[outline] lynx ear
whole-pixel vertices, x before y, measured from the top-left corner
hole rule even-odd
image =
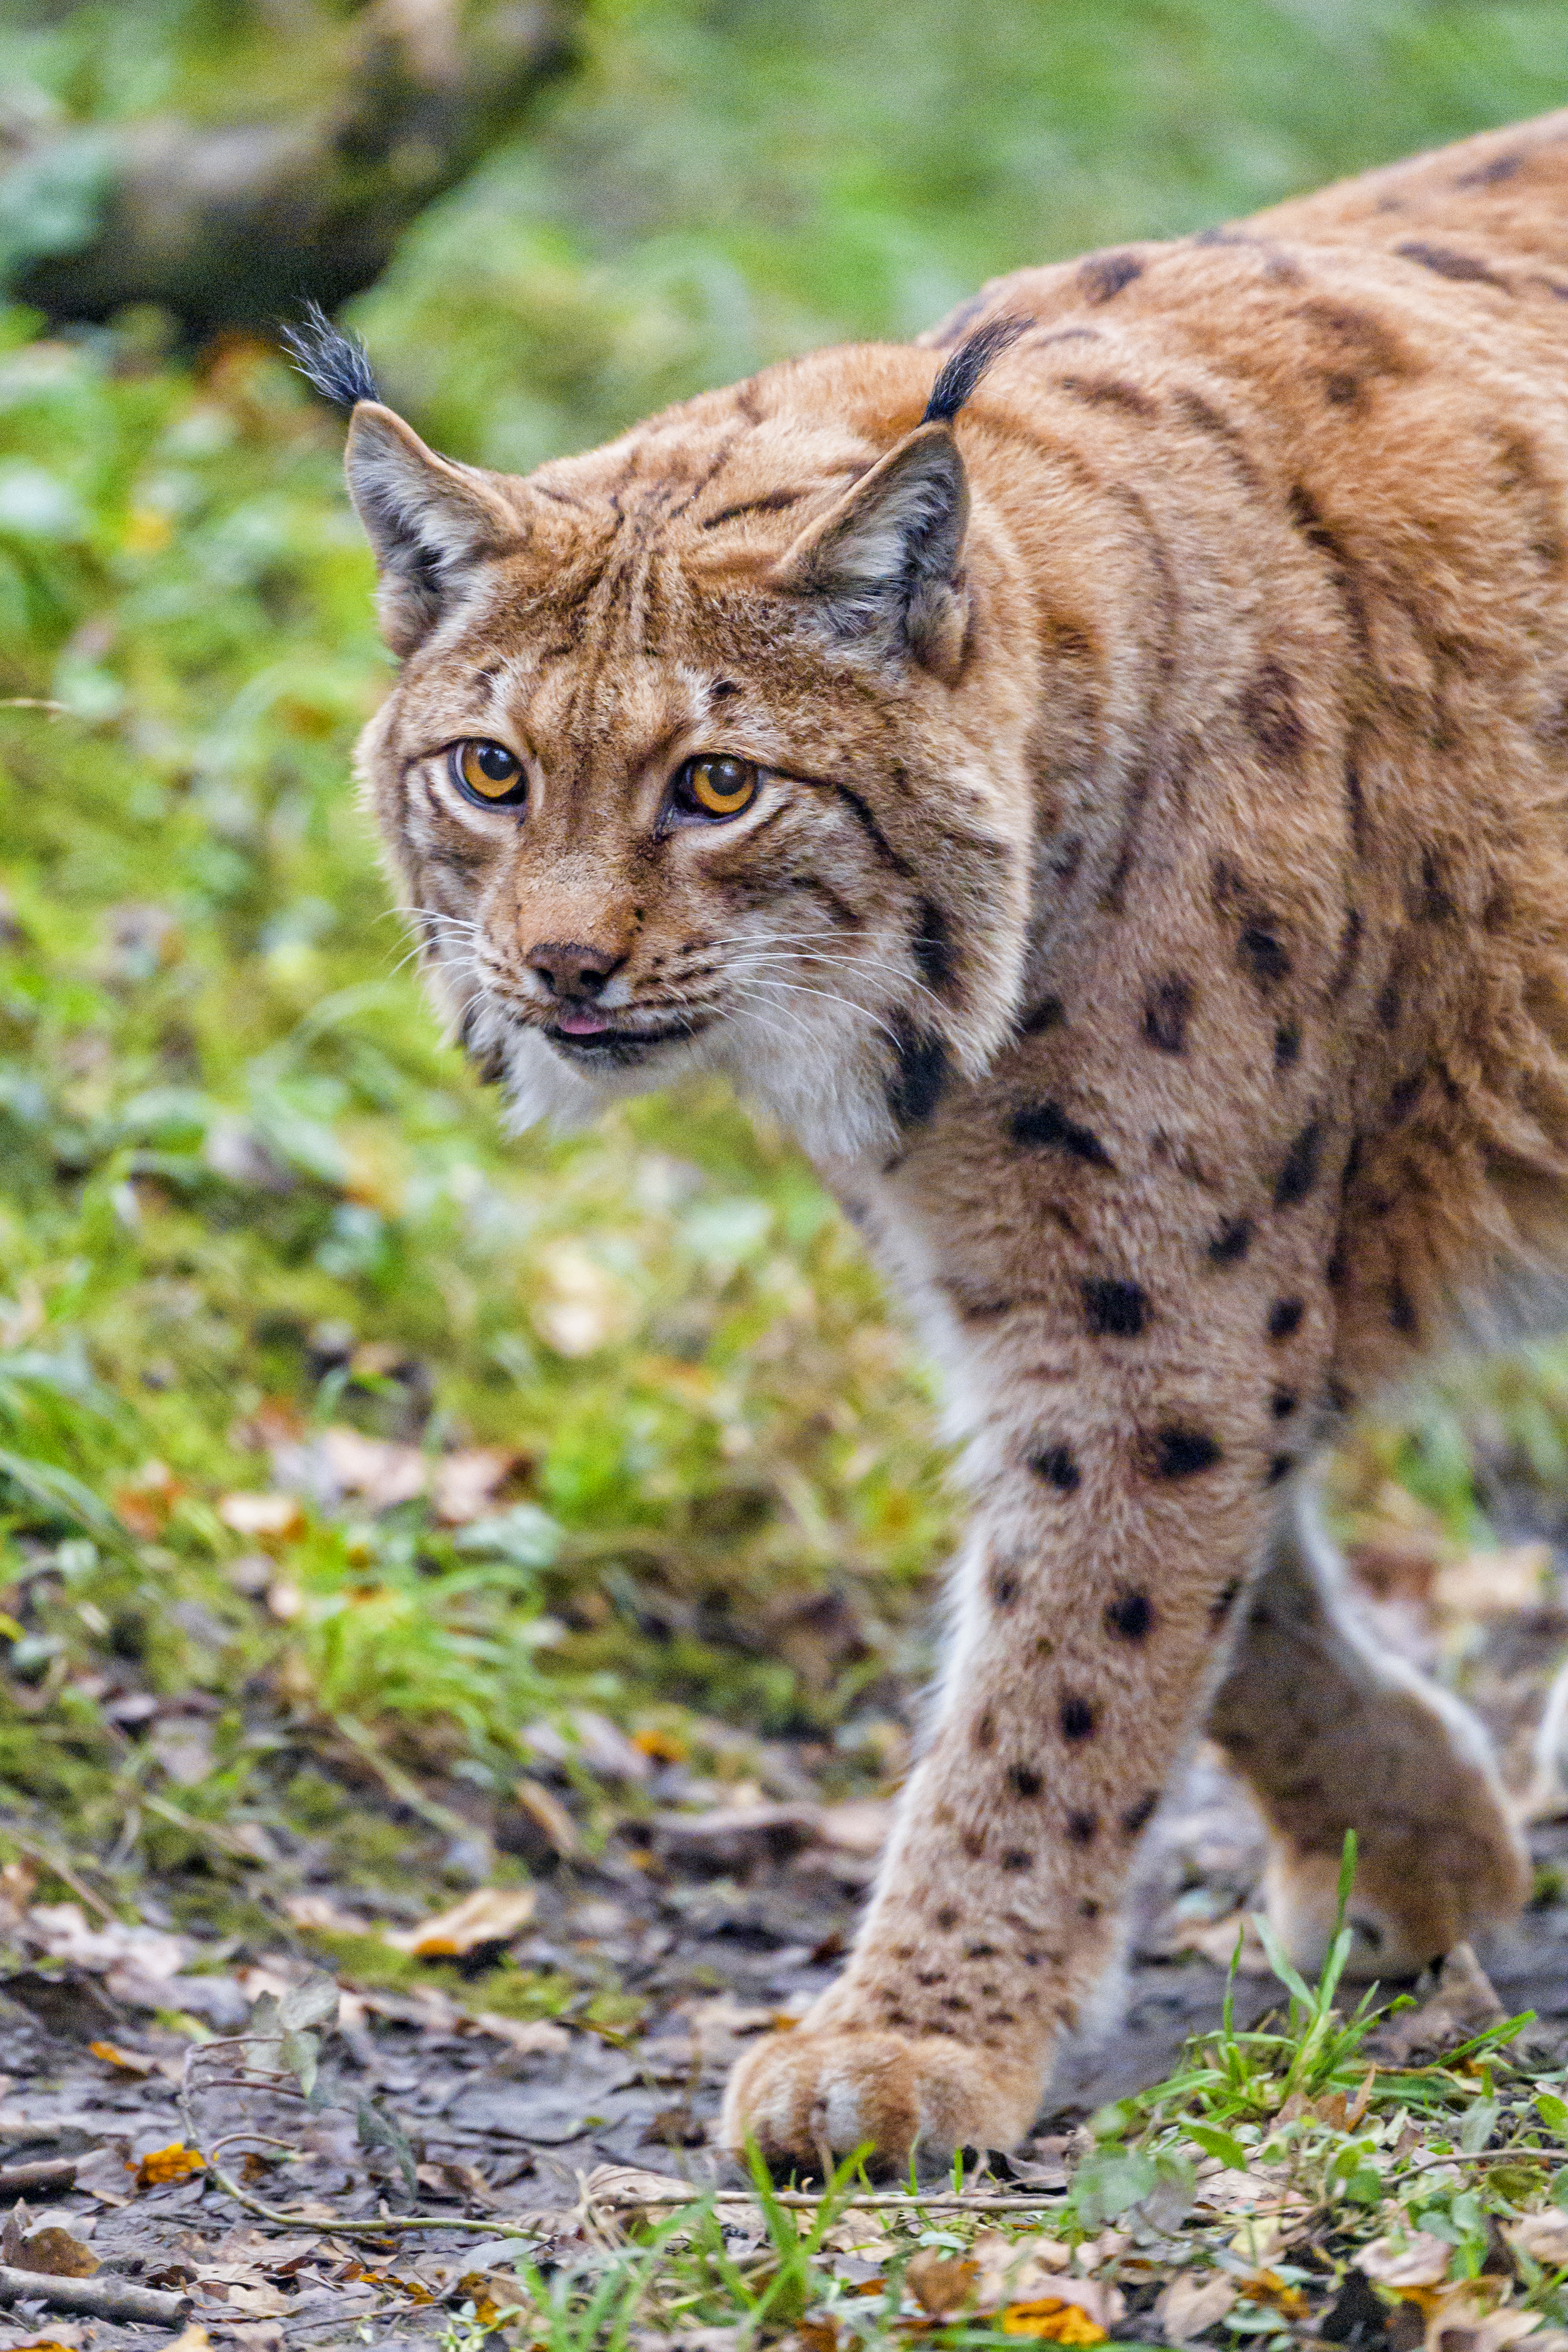
[[[963,461],[948,425],[945,421],[924,423],[885,456],[823,517],[807,529],[773,572],[774,585],[812,601],[835,636],[864,642],[913,658],[951,684],[957,674],[967,618],[961,578],[961,557],[969,501]]]
[[[466,565],[518,543],[525,528],[491,478],[436,456],[396,414],[376,401],[361,400],[352,412],[345,458],[350,492],[372,547],[380,573],[378,604],[382,633],[394,653],[405,656],[419,644],[439,619],[444,601]]]

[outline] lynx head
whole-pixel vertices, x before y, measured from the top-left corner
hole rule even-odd
[[[1016,559],[970,496],[953,419],[1017,327],[975,336],[940,368],[921,351],[865,346],[821,355],[673,409],[602,449],[512,478],[442,459],[376,398],[361,354],[320,331],[301,353],[319,383],[355,402],[347,457],[350,488],[380,564],[380,614],[401,674],[361,745],[361,769],[438,992],[469,1054],[507,1088],[517,1121],[581,1121],[607,1098],[700,1069],[720,1069],[830,1160],[887,1148],[932,1111],[949,1070],[977,1075],[1009,1033],[1022,967],[1031,848],[1024,745],[1032,665]]]

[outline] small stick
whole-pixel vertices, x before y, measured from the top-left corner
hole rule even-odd
[[[24,1853],[70,1889],[88,1907],[108,1924],[118,1926],[123,1924],[110,1906],[85,1883],[73,1868],[45,1845],[27,1837],[7,1825],[5,1834]]]
[[[11,2165],[0,2164],[0,2193],[7,2194],[47,2188],[69,2189],[74,2183],[79,2159],[76,2156],[21,2162]]]
[[[178,2326],[193,2308],[189,2295],[148,2288],[115,2276],[67,2277],[0,2264],[0,2303],[34,2301],[86,2316]]]

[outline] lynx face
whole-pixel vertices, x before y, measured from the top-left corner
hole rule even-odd
[[[931,1110],[949,1068],[976,1074],[1008,1033],[1019,989],[1030,845],[1019,685],[989,675],[987,624],[1012,586],[969,522],[965,471],[945,415],[917,423],[931,369],[919,353],[868,355],[875,432],[802,423],[799,369],[674,414],[609,449],[517,482],[446,464],[385,408],[361,404],[350,442],[350,481],[382,564],[382,623],[405,667],[361,750],[362,771],[418,926],[427,964],[467,1050],[508,1092],[517,1122],[586,1120],[608,1098],[703,1068],[723,1070],[827,1158],[881,1149]]]

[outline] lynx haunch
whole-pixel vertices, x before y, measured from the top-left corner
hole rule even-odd
[[[1301,1496],[1306,1465],[1352,1405],[1446,1339],[1562,1314],[1568,1216],[1568,113],[1408,163],[1183,244],[1136,246],[999,281],[917,346],[830,350],[665,412],[606,447],[513,480],[437,458],[377,399],[360,355],[324,331],[304,354],[322,387],[354,401],[349,481],[381,563],[382,620],[402,673],[362,743],[362,771],[438,996],[519,1121],[586,1118],[609,1097],[714,1068],[789,1123],[914,1312],[943,1366],[973,1501],[944,1686],[852,1956],[801,2025],[755,2048],[730,2084],[724,2128],[778,2155],[1009,2145],[1031,2123],[1055,2042],[1112,1963],[1133,1853],[1186,1748],[1206,1725],[1255,1789],[1270,1827],[1268,1906],[1303,1965],[1324,1948],[1343,1832],[1360,1840],[1353,1911],[1363,1972],[1407,1972],[1521,1902],[1524,1860],[1484,1738],[1462,1709],[1369,1642]]]

